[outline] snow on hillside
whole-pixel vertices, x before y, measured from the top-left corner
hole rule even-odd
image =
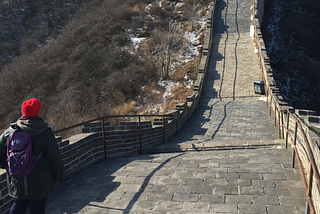
[[[201,16],[200,13],[202,11],[208,9],[209,6],[205,8],[201,8],[198,12],[198,18],[192,22],[195,25],[200,25],[201,27],[196,30],[190,31],[180,32],[181,36],[183,37],[184,41],[183,47],[180,48],[180,51],[174,62],[171,65],[171,70],[173,71],[177,68],[183,64],[192,60],[200,54],[200,50],[203,44],[200,43],[199,38],[204,34],[206,26],[206,14]],[[161,103],[153,103],[146,106],[146,110],[141,113],[143,114],[152,114],[161,113],[165,104],[166,104],[169,97],[173,95],[173,91],[180,87],[184,87],[188,89],[188,90],[192,90],[193,86],[193,81],[186,74],[184,77],[184,81],[176,82],[169,80],[159,80],[158,85],[164,89],[164,91],[162,94],[162,99]],[[142,41],[143,42],[146,38],[138,38],[131,34],[130,33],[132,43],[136,49]],[[143,104],[137,104],[135,111],[138,111],[143,108]],[[160,91],[154,90],[151,92],[155,94],[160,94]],[[149,97],[144,97],[144,104]],[[161,0],[158,4],[161,5]],[[150,8],[147,5],[146,9]]]
[[[0,14],[0,21],[3,20],[3,29],[0,33],[0,39],[5,40],[9,37],[14,42],[21,42],[23,34],[27,32],[23,27],[22,19],[30,9],[30,2],[25,0],[20,1],[3,1],[0,5],[6,8],[5,12]],[[180,32],[180,34],[183,38],[184,42],[180,52],[175,56],[176,58],[171,65],[171,70],[173,71],[178,68],[183,64],[192,60],[199,55],[202,45],[199,40],[203,36],[206,25],[206,14],[199,13],[204,10],[208,11],[208,7],[200,8],[198,12],[198,18],[192,22],[194,26],[199,25],[201,28],[193,28],[197,30]],[[163,107],[167,102],[168,97],[170,97],[175,89],[182,87],[192,90],[193,82],[186,74],[183,81],[178,82],[174,82],[171,80],[160,80],[157,84],[157,86],[162,88],[161,92],[158,90],[153,90],[151,93],[161,95],[161,102],[156,104],[149,104],[152,106],[144,106],[149,96],[143,97],[144,103],[136,103],[135,111],[138,111],[144,107],[149,110],[144,113],[158,113],[162,112]],[[133,51],[137,49],[141,43],[148,39],[144,37],[138,37],[128,29],[128,33],[131,38],[132,44],[134,46]],[[57,8],[61,6],[52,2],[52,7],[48,14],[35,14],[42,24],[47,18],[52,16],[52,11],[54,12]],[[17,56],[13,53],[4,53],[4,55],[0,57],[13,59]],[[13,34],[15,36],[10,35],[8,30],[10,26],[15,26]],[[163,8],[164,0],[156,0],[155,2],[161,7]],[[51,32],[47,32],[48,39],[55,36],[55,34]],[[150,15],[148,15],[148,21],[157,21]],[[32,34],[36,30],[32,29],[26,33]],[[146,6],[146,11],[151,8],[151,4]],[[37,42],[38,47],[40,47],[42,43]],[[184,11],[179,11],[179,14],[182,15]],[[37,30],[41,31],[40,26]],[[74,16],[70,13],[70,17]],[[77,5],[73,7],[79,7]]]

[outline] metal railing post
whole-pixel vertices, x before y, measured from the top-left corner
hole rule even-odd
[[[176,132],[178,132],[178,121],[177,110],[175,115],[176,117]]]
[[[187,122],[189,118],[189,113],[188,102],[186,102],[186,106],[187,112],[186,111],[187,115]]]
[[[286,132],[287,130],[286,135],[286,139],[285,148],[287,149],[288,144],[288,140],[289,128],[289,123],[290,117],[289,119],[290,115],[288,111],[290,110],[287,110],[287,128]]]
[[[283,128],[284,124],[284,115],[283,117],[284,111],[280,111],[281,113],[281,120],[282,130],[281,135],[281,139],[284,139],[284,126]]]
[[[294,168],[295,162],[295,153],[296,143],[297,133],[297,129],[298,125],[296,121],[295,123],[295,127],[294,138],[293,146],[294,144],[292,154],[292,168]]]
[[[279,136],[279,139],[281,139],[281,110],[277,110],[278,114],[279,127],[278,130],[279,134],[278,132]]]
[[[163,133],[163,142],[165,142],[165,118],[163,115],[163,121],[162,125]]]
[[[270,100],[270,107],[269,116],[271,116],[272,106],[272,100]]]
[[[310,210],[308,198],[306,201],[306,205],[305,214],[310,214]]]
[[[196,113],[196,100],[194,95],[194,113]]]
[[[274,103],[274,107],[275,121],[274,126],[276,126],[277,114],[276,103]]]
[[[307,199],[310,198],[311,198],[312,190],[313,174],[313,170],[311,162],[310,163],[309,173],[308,180],[308,186],[307,195]],[[310,207],[308,201],[308,199],[306,205],[306,209],[305,213],[308,214],[310,213]]]
[[[106,144],[105,131],[105,127],[104,118],[102,118],[102,131],[104,146],[104,152],[105,160],[107,160],[107,151]]]
[[[142,154],[142,143],[141,128],[141,117],[140,116],[138,117],[139,121],[138,123],[139,127],[139,139],[140,143],[139,154]]]

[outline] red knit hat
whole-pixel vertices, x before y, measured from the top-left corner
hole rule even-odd
[[[29,117],[36,116],[39,114],[41,107],[40,103],[37,99],[33,98],[31,99],[30,99],[26,101],[22,104],[22,113],[25,117]]]

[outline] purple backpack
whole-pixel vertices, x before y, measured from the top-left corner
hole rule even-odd
[[[7,161],[9,168],[9,174],[15,177],[22,177],[26,176],[35,170],[36,166],[41,155],[38,157],[33,154],[32,149],[32,145],[33,137],[26,133],[22,131],[11,134],[7,142]]]

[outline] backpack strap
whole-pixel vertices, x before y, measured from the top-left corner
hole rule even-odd
[[[24,176],[24,185],[25,191],[25,195],[28,195],[28,189],[27,182],[27,178],[28,177]]]

